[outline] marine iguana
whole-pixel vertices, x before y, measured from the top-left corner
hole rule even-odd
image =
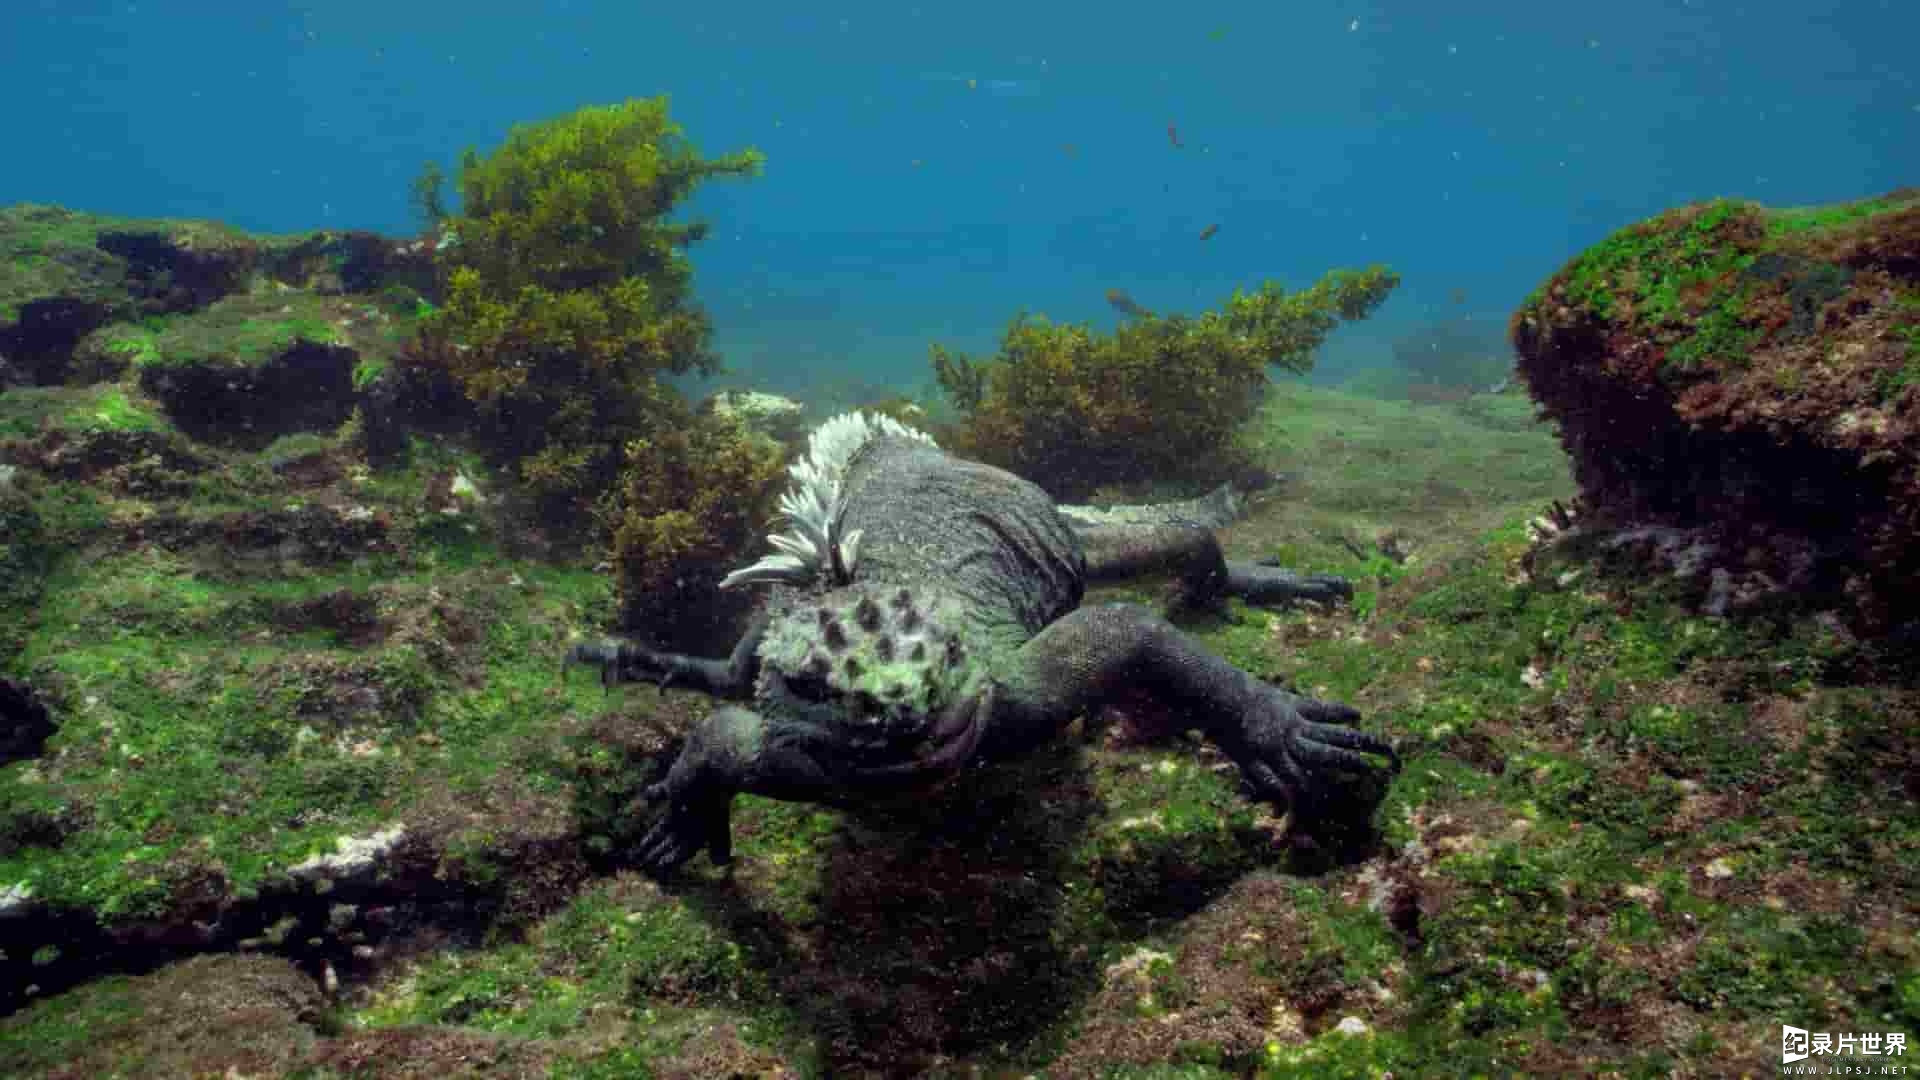
[[[716,865],[730,861],[730,803],[738,792],[845,807],[930,788],[965,769],[1022,753],[1047,742],[1083,711],[1144,693],[1214,740],[1239,766],[1250,795],[1286,803],[1299,819],[1327,803],[1333,769],[1368,770],[1362,751],[1400,761],[1386,741],[1346,726],[1360,714],[1346,705],[1305,697],[1262,681],[1209,652],[1156,613],[1131,603],[1080,607],[1087,583],[1159,571],[1179,574],[1175,608],[1205,604],[1231,593],[1257,601],[1332,600],[1352,593],[1345,579],[1226,561],[1212,529],[1232,520],[1241,497],[1228,486],[1186,503],[1107,510],[1058,506],[1038,486],[1005,471],[948,455],[925,434],[889,418],[850,412],[817,428],[780,504],[790,531],[768,538],[778,552],[724,578],[722,588],[770,582],[772,593],[727,659],[699,658],[620,640],[575,645],[566,661],[599,664],[606,684],[626,680],[682,685],[752,704],[722,706],[694,728],[664,779],[642,794],[667,806],[634,853],[643,870],[664,876],[704,847]]]

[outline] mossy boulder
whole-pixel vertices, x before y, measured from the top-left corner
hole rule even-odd
[[[289,431],[333,429],[349,417],[359,397],[377,397],[375,385],[437,293],[431,245],[364,232],[317,231],[289,236],[252,235],[213,221],[117,218],[36,204],[0,209],[0,384],[104,383],[134,375],[190,436],[254,449]],[[393,407],[384,407],[368,426],[379,451],[392,451]],[[403,395],[397,387],[386,386],[382,403]]]
[[[400,239],[362,230],[323,230],[270,239],[262,253],[261,269],[273,282],[326,294],[377,294],[390,306],[410,311],[420,300],[433,298],[438,292],[432,242],[418,239]]]
[[[348,419],[365,386],[401,347],[410,321],[365,300],[276,286],[227,297],[199,312],[169,319],[161,327],[118,323],[100,329],[81,342],[76,353],[88,366],[108,367],[115,356],[137,373],[140,387],[159,402],[179,429],[198,441],[255,449],[291,432],[332,430]]]
[[[1766,576],[1796,596],[1844,606],[1871,627],[1920,618],[1920,547],[1912,539],[1920,525],[1920,189],[1903,189],[1882,197],[1825,207],[1779,210],[1727,199],[1689,206],[1624,229],[1563,266],[1514,316],[1510,327],[1523,375],[1547,416],[1559,423],[1584,499],[1606,519],[1701,529],[1731,571]]]
[[[56,556],[55,548],[48,536],[39,511],[15,465],[0,463],[0,620],[16,626],[18,622],[37,601]],[[11,628],[0,631],[0,659],[9,656],[19,643],[19,631]]]
[[[260,244],[242,231],[219,222],[187,220],[104,228],[94,243],[102,251],[126,260],[128,285],[147,311],[164,313],[196,310],[245,287],[260,258]]]
[[[68,378],[75,348],[93,331],[116,321],[135,322],[198,310],[251,286],[280,250],[296,246],[294,242],[250,235],[220,222],[184,219],[136,219],[86,213],[55,206],[24,204],[0,210],[0,349],[18,380],[48,385]]]
[[[10,1022],[0,1032],[0,1071],[10,1076],[196,1076],[281,1075],[301,1062],[311,1050],[325,1001],[316,982],[282,959],[262,957],[207,956],[184,961],[148,979],[108,979]]]
[[[85,334],[117,316],[134,316],[136,304],[129,290],[129,270],[126,260],[98,248],[96,239],[115,219],[79,213],[55,206],[24,204],[0,210],[0,356],[6,357],[5,376],[15,382],[58,382],[74,344]]]
[[[696,410],[696,415],[734,421],[791,449],[803,449],[810,430],[806,408],[799,402],[781,395],[757,391],[735,389],[719,391],[702,401]]]

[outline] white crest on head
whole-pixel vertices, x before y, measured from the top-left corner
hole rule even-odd
[[[874,438],[888,436],[915,439],[935,446],[930,436],[884,415],[850,412],[826,421],[811,434],[807,454],[788,468],[793,483],[780,500],[780,516],[790,527],[784,532],[769,535],[769,543],[779,551],[724,577],[721,589],[763,581],[803,586],[824,571],[834,585],[850,581],[855,568],[861,531],[840,534],[840,520],[844,510],[844,475],[855,454]]]

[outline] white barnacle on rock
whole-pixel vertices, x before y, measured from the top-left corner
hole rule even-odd
[[[829,420],[811,433],[807,455],[788,468],[793,483],[780,500],[780,516],[789,528],[767,538],[777,552],[726,576],[721,583],[722,589],[764,581],[803,586],[824,572],[835,584],[850,580],[857,564],[860,530],[842,534],[839,527],[845,507],[845,473],[857,452],[873,439],[885,436],[915,439],[933,445],[932,438],[889,417],[853,412]]]
[[[302,880],[337,879],[354,877],[371,871],[380,859],[392,851],[406,834],[404,825],[396,825],[364,837],[338,836],[335,853],[314,855],[289,869],[290,876]]]

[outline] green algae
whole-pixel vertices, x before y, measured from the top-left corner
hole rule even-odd
[[[1577,256],[1527,300],[1520,317],[1539,310],[1550,298],[1601,323],[1610,323],[1662,345],[1667,361],[1684,370],[1709,365],[1741,366],[1752,349],[1782,334],[1806,336],[1820,304],[1844,292],[1849,271],[1826,260],[1835,246],[1888,218],[1920,207],[1920,194],[1908,188],[1886,196],[1809,208],[1769,209],[1751,201],[1720,199],[1677,209],[1620,230]],[[1784,331],[1756,307],[1762,298],[1776,298],[1781,291],[1800,312]]]
[[[973,1045],[963,1065],[1038,1070],[1070,1053],[1115,1076],[1643,1074],[1750,1054],[1775,1039],[1782,1016],[1835,1028],[1920,1025],[1920,990],[1904,906],[1919,892],[1920,816],[1885,787],[1914,761],[1911,690],[1868,676],[1860,647],[1817,622],[1701,618],[1679,590],[1576,545],[1526,567],[1522,508],[1559,494],[1519,449],[1552,460],[1548,436],[1447,424],[1459,477],[1481,453],[1486,485],[1528,493],[1455,517],[1407,498],[1393,469],[1429,453],[1426,433],[1349,397],[1303,390],[1284,399],[1288,417],[1325,404],[1348,437],[1265,434],[1312,478],[1353,486],[1344,509],[1274,513],[1226,535],[1233,555],[1276,553],[1309,568],[1364,574],[1366,603],[1346,612],[1270,612],[1234,604],[1185,628],[1250,671],[1362,706],[1367,728],[1393,735],[1407,765],[1377,813],[1386,846],[1364,863],[1299,874],[1274,846],[1278,822],[1242,799],[1217,753],[1189,742],[1071,748],[979,795],[1024,806],[967,856],[983,874],[1028,866],[1046,900],[1044,948],[1004,921],[968,931],[963,917],[930,938],[972,933],[1061,978],[1071,1001],[1093,1008],[1103,965],[1149,945],[1171,957],[1144,970],[1150,1001],[1126,998],[1126,1019],[1167,1031],[1159,1064],[1123,1063],[1077,1041],[1099,1014],[1033,1020],[1009,1045]],[[471,881],[505,888],[513,811],[562,799],[582,848],[616,859],[647,825],[630,801],[653,775],[649,745],[609,737],[645,728],[688,699],[555,681],[556,656],[611,610],[604,578],[503,555],[486,514],[472,508],[409,525],[409,550],[335,564],[236,574],[201,565],[195,551],[101,551],[62,568],[15,671],[29,674],[70,711],[49,757],[0,769],[0,800],[28,824],[86,819],[98,828],[7,855],[0,882],[35,874],[36,890],[122,918],[164,908],[188,871],[214,862],[243,891],[350,833],[404,818],[442,790],[483,811],[445,839],[446,864]],[[725,874],[697,862],[666,889],[623,875],[591,881],[552,910],[396,972],[345,1003],[337,1022],[357,1037],[432,1025],[551,1045],[558,1075],[659,1072],[716,1024],[740,1028],[751,1051],[815,1075],[833,1072],[862,1016],[883,1015],[863,981],[902,952],[811,954],[830,927],[871,918],[844,879],[879,866],[915,897],[916,851],[940,850],[817,807],[743,797],[735,803],[736,869]],[[83,1010],[126,1008],[129,980],[103,980],[4,1021],[0,1041],[29,1032],[31,1074],[78,1054]],[[1226,919],[1229,936],[1293,926],[1285,941],[1231,953],[1258,992],[1210,1001],[1187,965],[1200,918]],[[1275,1034],[1249,1056],[1187,1031],[1212,1015],[1329,1002],[1302,1034]],[[108,544],[123,500],[67,484],[33,496],[48,531]],[[356,487],[366,504],[401,513],[434,472],[477,464],[422,442],[423,462]],[[1403,522],[1416,542],[1407,562],[1354,554],[1345,541]],[[396,707],[376,721],[343,712],[342,687],[381,687]],[[1276,907],[1236,899],[1235,883],[1275,871],[1289,876]],[[418,618],[369,638],[356,619],[315,617],[334,596],[347,613]],[[925,984],[881,970],[900,993],[976,986],[965,978]],[[1616,1022],[1654,1001],[1670,1025]],[[229,833],[215,826],[222,798],[239,814]],[[1334,1025],[1350,1013],[1369,1029],[1349,1036]]]
[[[119,339],[136,342],[133,360],[137,367],[150,368],[209,362],[250,366],[276,359],[298,345],[342,347],[359,342],[341,322],[341,299],[285,288],[238,294],[220,299],[201,311],[171,318],[161,332]]]

